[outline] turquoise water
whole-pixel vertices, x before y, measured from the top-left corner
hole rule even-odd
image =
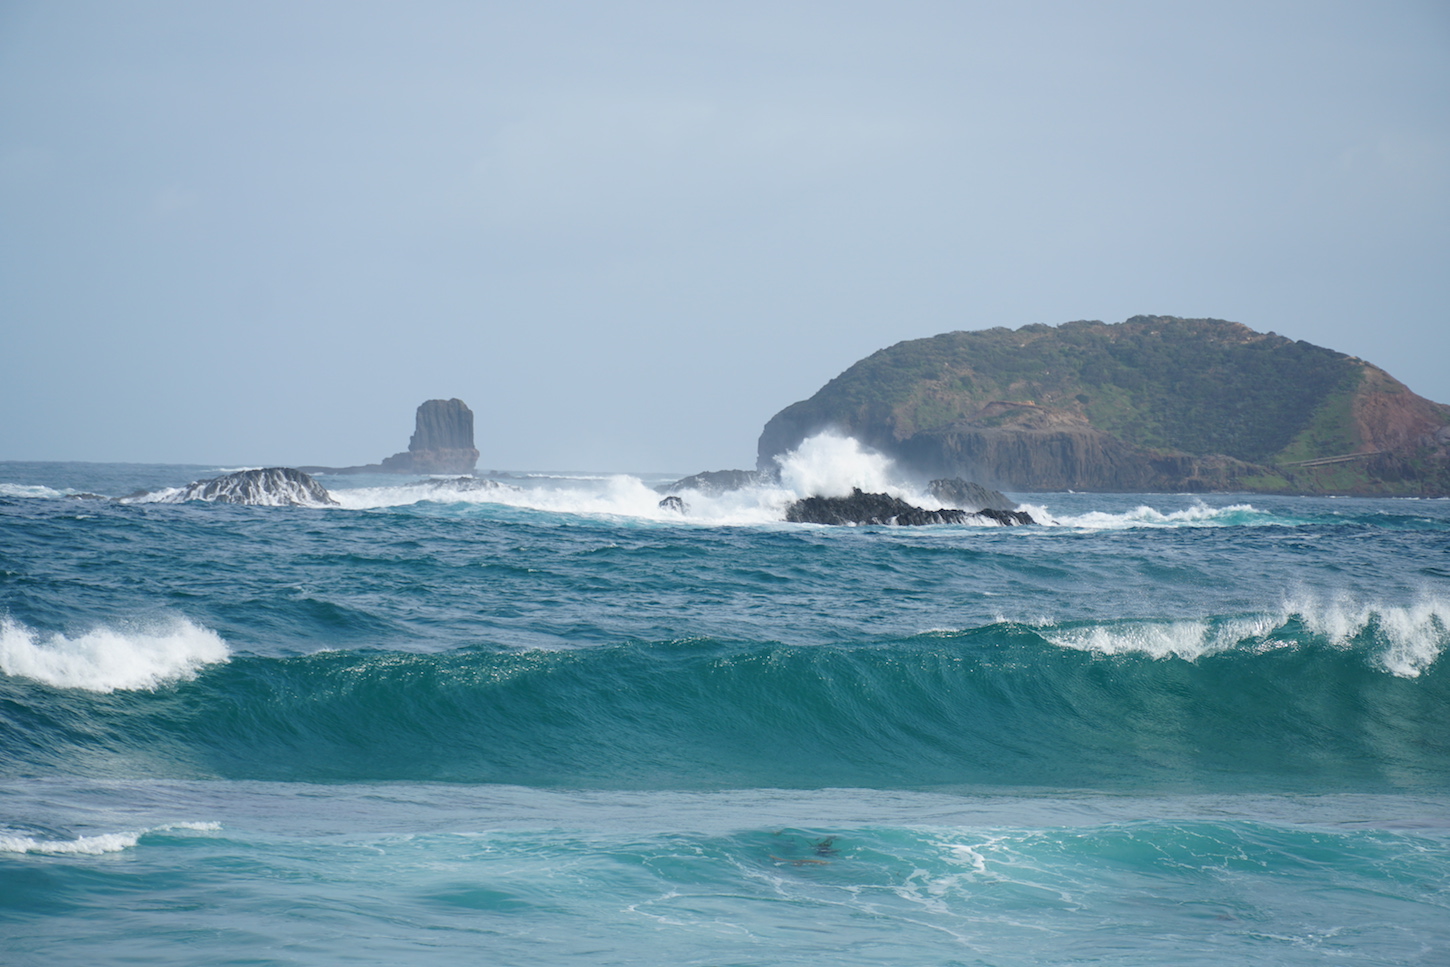
[[[684,517],[658,508],[651,476],[514,474],[489,491],[383,478],[322,479],[344,506],[330,509],[121,502],[70,497],[172,487],[219,473],[215,467],[8,463],[0,477],[0,962],[38,963],[1223,964],[1441,964],[1450,956],[1450,501],[1155,495],[1018,495],[1043,523],[1032,527],[823,528],[780,520],[791,487],[688,500]]]

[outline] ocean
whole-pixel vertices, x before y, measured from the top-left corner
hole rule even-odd
[[[884,463],[841,447],[786,468],[782,483],[721,495],[685,494],[685,514],[658,506],[664,475],[512,472],[487,485],[381,477],[320,476],[341,507],[283,507],[163,502],[173,488],[237,468],[69,463],[0,463],[0,961],[7,965],[101,964],[816,964],[1450,964],[1450,501],[1221,495],[1017,494],[1035,526],[830,527],[783,522],[790,497],[860,484],[911,492]]]

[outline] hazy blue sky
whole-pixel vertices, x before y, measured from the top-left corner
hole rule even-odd
[[[670,3],[0,2],[0,458],[236,463],[366,463],[405,447],[419,401],[458,395],[476,411],[480,467],[692,471],[751,464],[764,421],[872,350],[945,331],[1155,313],[1226,318],[1366,357],[1430,398],[1450,403],[1450,7],[1439,2],[1063,3]]]

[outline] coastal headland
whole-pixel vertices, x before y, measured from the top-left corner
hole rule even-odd
[[[1359,358],[1223,320],[1139,315],[1117,325],[1093,321],[954,332],[898,343],[858,361],[811,396],[780,411],[765,426],[758,443],[757,466],[762,472],[812,435],[829,430],[852,437],[919,477],[960,477],[1009,491],[1203,492],[1220,491],[1319,494],[1450,496],[1450,406],[1421,398],[1385,371]]]

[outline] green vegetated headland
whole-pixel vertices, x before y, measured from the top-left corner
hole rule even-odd
[[[760,437],[758,461],[762,469],[813,433],[832,428],[879,449],[921,475],[956,475],[1015,490],[1238,491],[1450,496],[1450,407],[1421,398],[1377,366],[1332,350],[1221,320],[1139,316],[1117,324],[1085,321],[943,334],[896,344],[859,361],[808,399],[787,407],[769,421]]]

